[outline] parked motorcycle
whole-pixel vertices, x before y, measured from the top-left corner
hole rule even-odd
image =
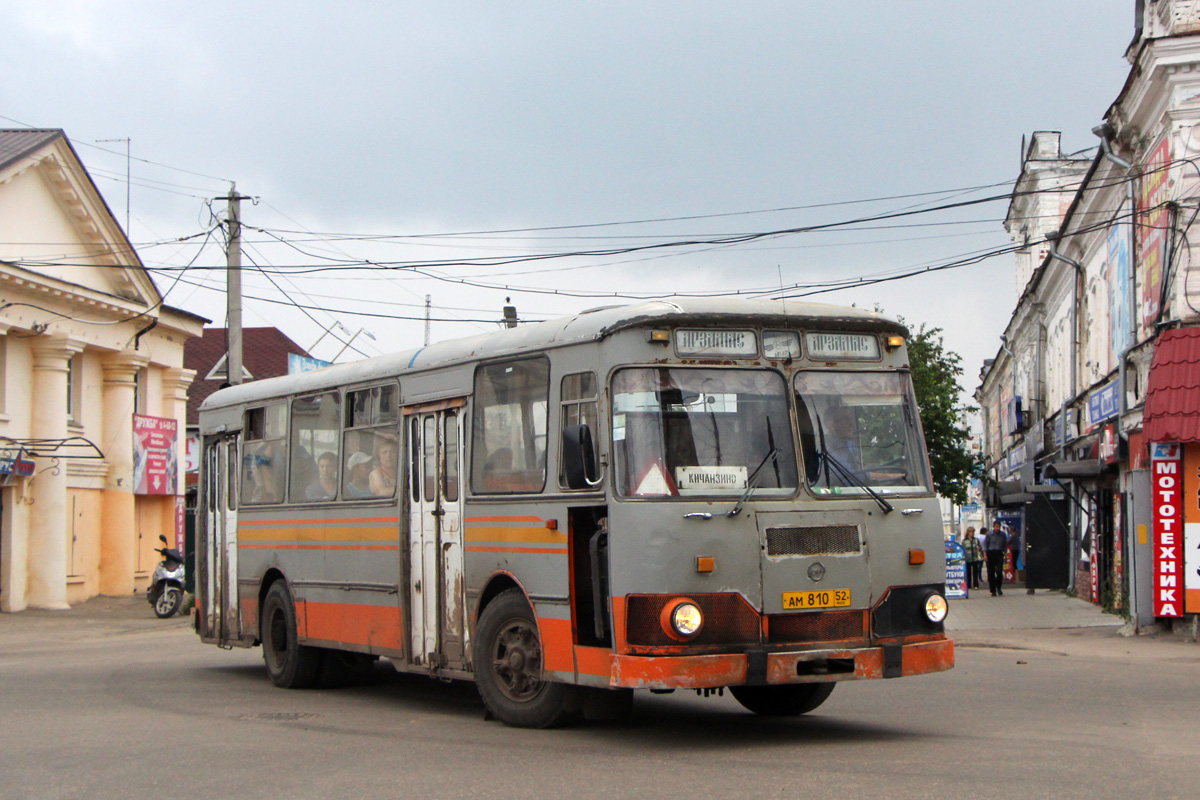
[[[182,604],[184,591],[184,559],[176,549],[167,547],[168,542],[165,536],[160,535],[159,538],[165,546],[154,550],[164,558],[156,567],[147,593],[148,601],[152,606],[157,617],[166,619],[178,612]]]

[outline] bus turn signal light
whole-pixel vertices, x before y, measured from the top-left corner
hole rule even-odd
[[[887,337],[886,346],[889,349],[894,349],[898,348],[904,344],[904,337],[897,335],[894,335]]]
[[[648,332],[648,341],[654,343],[669,344],[670,340],[670,332],[667,330],[652,330]]]
[[[924,564],[926,560],[925,550],[921,549],[910,549],[908,552],[908,563],[911,565],[917,565]]]
[[[715,557],[700,556],[696,558],[696,572],[701,573],[712,573],[715,569]]]

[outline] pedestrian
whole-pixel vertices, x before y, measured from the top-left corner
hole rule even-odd
[[[972,526],[967,529],[962,542],[967,563],[967,581],[969,589],[979,589],[981,580],[984,557],[983,550],[975,534],[975,528]]]
[[[989,589],[992,596],[1003,596],[1002,588],[1004,577],[1004,567],[1005,555],[1008,549],[1008,539],[999,520],[994,520],[992,529],[988,534],[985,540],[984,546],[986,558]]]
[[[1010,552],[1013,574],[1016,575],[1018,570],[1024,566],[1022,558],[1021,535],[1018,531],[1009,529],[1008,534],[1008,548]]]

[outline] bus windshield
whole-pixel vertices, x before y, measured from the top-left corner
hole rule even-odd
[[[798,475],[790,426],[786,383],[781,374],[772,371],[661,367],[620,369],[613,378],[613,436],[618,491],[625,497],[682,497],[709,496],[740,497],[750,489],[764,495],[789,496],[797,489]]]
[[[927,492],[930,482],[920,440],[916,408],[907,376],[899,373],[824,371],[805,371],[794,376],[801,443],[807,481],[815,494],[821,495],[863,493],[866,485],[881,494]]]

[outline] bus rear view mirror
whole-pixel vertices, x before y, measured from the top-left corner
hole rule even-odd
[[[585,424],[565,426],[562,432],[563,446],[563,473],[566,479],[567,488],[580,489],[599,486],[599,479],[592,436],[589,426]]]

